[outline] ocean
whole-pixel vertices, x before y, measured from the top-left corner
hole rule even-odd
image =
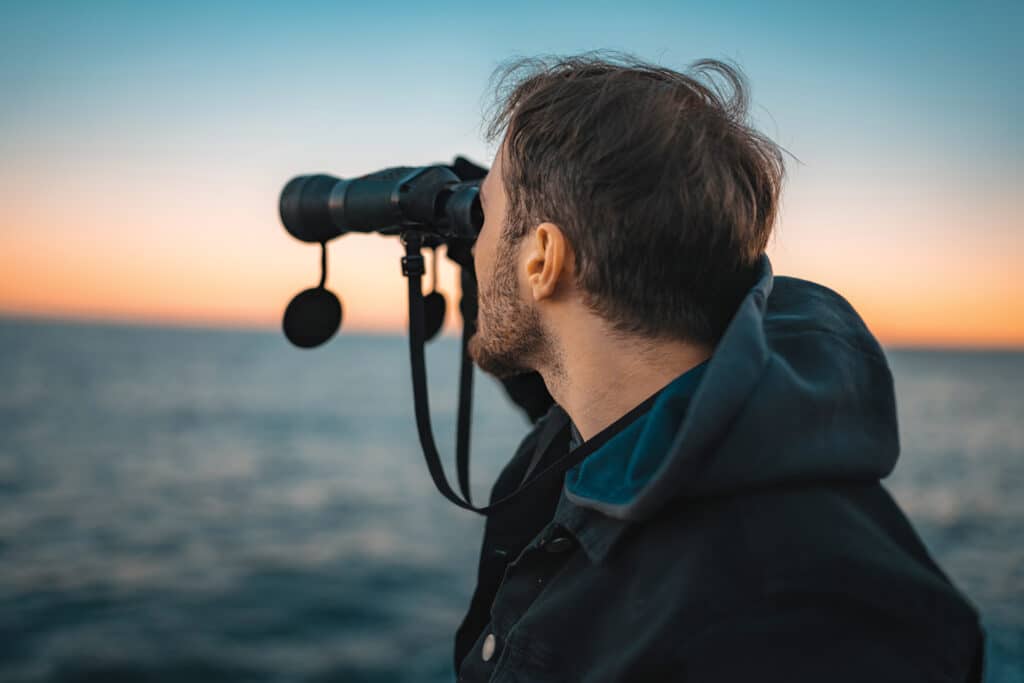
[[[39,321],[0,318],[0,681],[451,681],[453,636],[473,590],[483,518],[450,505],[434,490],[415,433],[406,338],[341,334],[319,350],[296,350],[278,333]],[[987,681],[1024,682],[1024,353],[892,350],[888,353],[896,382],[903,456],[886,483],[946,572],[980,609],[989,636]],[[485,500],[492,482],[529,427],[495,381],[477,371],[472,443],[472,483],[476,502]],[[458,340],[445,337],[428,346],[430,399],[439,447],[452,468],[458,376]]]

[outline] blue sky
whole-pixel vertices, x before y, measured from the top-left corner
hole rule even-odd
[[[0,28],[0,199],[14,208],[0,216],[0,239],[28,241],[30,231],[69,241],[78,249],[139,247],[169,253],[167,268],[181,268],[177,247],[229,252],[244,263],[247,243],[258,259],[279,252],[281,260],[266,266],[270,279],[308,271],[309,255],[283,240],[274,209],[280,186],[293,174],[318,171],[354,176],[387,166],[442,162],[461,152],[486,163],[494,152],[480,140],[481,111],[489,103],[488,76],[501,61],[518,55],[565,54],[599,48],[618,49],[678,69],[703,56],[735,60],[752,83],[753,122],[801,160],[788,159],[790,176],[775,251],[776,260],[798,273],[852,287],[855,297],[876,297],[878,293],[825,264],[836,251],[908,251],[934,241],[909,268],[934,275],[954,252],[1001,271],[1012,266],[1004,254],[1022,245],[1018,193],[1022,178],[1024,2],[827,3],[823,2],[441,3],[145,3],[131,2],[5,3]],[[35,302],[9,282],[0,284],[0,308],[77,311],[74,304]],[[375,242],[354,238],[348,255],[331,256],[369,282],[362,263],[380,252]],[[902,283],[891,255],[882,254],[883,272]],[[260,272],[255,260],[231,278]],[[1009,271],[983,295],[989,297],[1009,280]],[[92,256],[96,270],[120,274]],[[849,244],[854,228],[863,243]]]

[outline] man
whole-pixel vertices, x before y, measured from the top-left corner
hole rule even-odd
[[[455,641],[459,681],[979,681],[983,639],[975,610],[942,573],[879,480],[892,470],[899,450],[892,378],[881,348],[857,314],[841,296],[813,282],[774,276],[764,251],[776,216],[784,169],[779,148],[746,124],[746,90],[740,71],[720,62],[702,61],[690,76],[635,60],[591,54],[548,62],[530,59],[504,71],[502,85],[513,79],[488,132],[492,140],[505,133],[492,167],[480,187],[485,221],[473,253],[479,285],[479,320],[469,351],[480,368],[498,377],[539,419],[493,487],[492,501],[531,481],[522,498],[488,518],[475,596]],[[544,482],[530,477],[571,448],[578,464]],[[547,391],[522,392],[530,377],[541,378]]]

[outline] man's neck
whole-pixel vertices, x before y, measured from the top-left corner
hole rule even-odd
[[[539,368],[551,396],[569,415],[583,439],[588,440],[610,425],[682,374],[707,359],[711,354],[711,348],[674,341],[630,340],[617,336],[595,336],[583,343],[573,344],[566,342],[566,349],[573,349],[560,354],[558,368]]]

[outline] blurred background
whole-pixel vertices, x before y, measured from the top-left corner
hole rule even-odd
[[[340,336],[313,352],[290,348],[280,331],[280,317],[293,294],[319,281],[319,249],[293,240],[279,224],[276,200],[289,177],[315,171],[350,177],[389,166],[449,163],[457,153],[488,166],[495,152],[480,136],[491,71],[509,57],[612,48],[678,69],[701,57],[732,59],[751,79],[753,123],[790,152],[781,218],[769,252],[776,272],[816,280],[846,295],[886,347],[895,374],[903,456],[887,483],[942,566],[982,612],[989,635],[989,681],[1024,681],[1024,287],[1018,275],[1023,248],[1024,6],[1019,2],[794,3],[782,2],[518,3],[433,2],[0,3],[0,681],[146,680],[451,681],[453,636],[474,586],[482,520],[447,503],[433,490],[416,440],[405,336],[407,305],[397,239],[351,235],[331,244],[329,284],[343,299],[346,318]],[[527,422],[492,379],[477,373],[472,480],[478,501],[527,430]],[[443,263],[440,282],[449,296],[448,332],[428,349],[431,398],[441,453],[453,454],[458,355],[455,271]]]

